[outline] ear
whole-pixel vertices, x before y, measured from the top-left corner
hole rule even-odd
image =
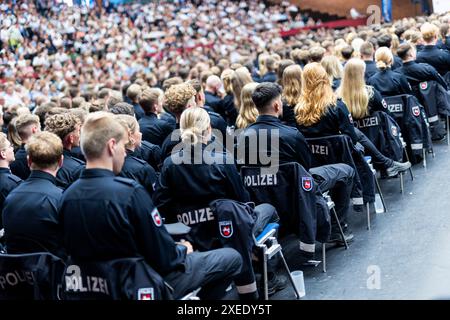
[[[107,147],[108,155],[113,156],[116,146],[116,140],[113,138],[111,138],[107,143]]]
[[[71,132],[71,135],[70,133],[68,137],[69,139],[69,143],[72,144],[74,143],[74,136]]]
[[[32,159],[28,156],[30,155],[27,155],[27,163],[28,167],[31,167],[32,163]]]
[[[64,155],[61,155],[61,157],[59,161],[58,162],[58,168],[61,168],[63,165],[64,159]]]
[[[0,158],[2,159],[6,159],[6,153],[3,149],[1,152],[0,150]]]

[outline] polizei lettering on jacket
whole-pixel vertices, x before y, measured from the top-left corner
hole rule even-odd
[[[244,183],[245,185],[250,187],[263,186],[276,186],[277,184],[277,178],[276,174],[269,174],[265,175],[261,175],[247,176],[244,179]]]
[[[91,292],[102,293],[108,295],[110,295],[108,288],[107,279],[93,276],[86,276],[82,277],[80,268],[76,265],[70,265],[67,269],[65,278],[66,286],[66,291],[81,292]]]
[[[367,118],[360,119],[356,121],[356,124],[358,128],[370,127],[377,126],[379,125],[378,118],[379,117],[365,117]]]
[[[313,154],[326,155],[330,154],[329,153],[328,150],[328,146],[324,145],[310,145],[310,147],[312,151]]]
[[[391,112],[395,113],[399,112],[403,112],[403,104],[399,103],[401,104],[392,104],[388,105],[388,110]]]
[[[213,213],[209,207],[206,208],[198,209],[179,214],[177,214],[177,217],[178,221],[186,225],[192,225],[200,223],[214,220],[214,216]]]
[[[33,274],[31,271],[19,270],[15,270],[10,272],[4,273],[0,273],[0,289],[4,290],[8,287],[14,287],[22,283],[28,283],[29,285],[33,285],[34,281]]]

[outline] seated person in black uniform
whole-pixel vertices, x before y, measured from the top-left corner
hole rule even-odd
[[[369,79],[368,84],[372,86],[378,90],[383,97],[400,95],[403,94],[412,94],[412,90],[406,78],[403,74],[398,73],[391,70],[393,60],[393,56],[391,50],[385,47],[381,47],[376,51],[375,56],[376,63],[379,71]]]
[[[252,95],[253,101],[260,114],[255,123],[251,124],[238,138],[238,149],[243,148],[244,152],[238,160],[238,163],[248,166],[258,166],[269,165],[264,163],[259,156],[266,156],[270,154],[271,158],[280,164],[292,162],[297,162],[313,175],[321,187],[322,192],[330,190],[336,205],[336,210],[342,225],[345,225],[349,209],[351,191],[353,184],[354,171],[350,166],[343,164],[332,165],[315,168],[311,168],[311,151],[303,135],[295,128],[283,124],[279,118],[282,112],[281,89],[278,85],[271,83],[262,83],[257,86]],[[307,244],[300,241],[300,252],[305,258],[312,259],[315,251],[314,244]],[[340,242],[341,239],[336,225],[332,231],[331,242]],[[347,241],[351,240],[353,236],[347,227],[345,231]],[[273,138],[278,139],[278,149],[273,149],[272,142]],[[259,139],[267,139],[266,150],[262,145]],[[251,159],[253,154],[259,155],[255,164]],[[257,149],[253,150],[252,145],[246,141],[254,141]]]
[[[138,158],[146,161],[154,170],[158,170],[159,165],[161,161],[161,148],[158,146],[147,141],[141,141],[140,146],[137,146],[134,152],[134,156]],[[124,102],[120,102],[113,106],[109,111],[114,114],[119,115],[127,115],[135,117],[135,113],[132,105]]]
[[[217,199],[228,199],[246,203],[251,201],[237,170],[232,157],[218,150],[210,151],[207,144],[210,140],[211,132],[210,117],[203,108],[194,107],[184,111],[180,120],[182,142],[177,152],[173,152],[164,162],[153,200],[163,216],[172,221],[189,221],[191,226],[200,223],[191,219],[183,219],[187,208],[195,206],[209,207],[210,202]],[[264,225],[269,221],[278,220],[275,209],[267,204],[261,204],[254,209],[257,217],[257,226]],[[246,299],[250,295],[257,296],[256,285],[253,278],[250,283],[244,283],[236,284],[239,293]],[[207,215],[207,220],[211,221],[217,219],[212,215]],[[236,223],[233,228],[239,229]],[[214,231],[219,229],[214,225]]]
[[[173,132],[168,136],[167,136],[162,145],[161,152],[161,160],[163,163],[165,159],[171,155],[173,149],[180,141],[180,118],[183,111],[191,107],[197,106],[196,102],[196,98],[197,92],[191,84],[187,83],[183,83],[171,86],[165,93],[165,104],[168,110],[175,116],[176,120],[176,126]]]
[[[10,164],[11,172],[23,180],[26,180],[30,174],[30,169],[29,169],[26,156],[25,145],[28,141],[32,135],[40,131],[40,122],[38,116],[27,114],[23,114],[25,115],[18,116],[14,122],[15,130],[21,143],[21,145],[15,154],[15,160]]]
[[[22,180],[18,177],[12,174],[9,168],[9,164],[14,160],[14,153],[12,144],[8,141],[6,136],[4,133],[0,133],[0,239],[2,238],[3,230],[2,232],[3,226],[1,216],[1,212],[5,199],[11,191],[15,188],[20,184]]]
[[[125,146],[127,155],[123,166],[119,176],[132,179],[139,183],[152,195],[154,190],[154,185],[157,178],[155,171],[147,162],[135,156],[135,152],[138,147],[140,147],[142,138],[142,134],[139,130],[139,125],[135,117],[127,115],[117,115],[116,118],[126,131],[128,140]]]
[[[51,116],[45,120],[45,130],[54,133],[62,140],[64,149],[63,152],[64,157],[63,166],[59,169],[56,177],[58,186],[65,189],[79,177],[84,167],[84,162],[74,157],[70,153],[73,147],[79,146],[80,142],[80,131],[81,125],[73,114],[69,113],[63,113]]]
[[[6,198],[3,209],[3,221],[7,252],[13,254],[48,251],[64,259],[65,255],[62,244],[62,237],[58,212],[59,202],[62,195],[62,190],[56,186],[56,175],[63,162],[63,146],[59,137],[49,132],[39,132],[29,139],[26,146],[29,164],[31,171],[30,177],[13,190]]]
[[[139,103],[145,112],[145,114],[139,121],[140,129],[142,133],[142,139],[156,145],[161,146],[165,138],[170,135],[175,128],[174,126],[166,121],[159,119],[157,115],[159,111],[158,110],[160,105],[158,100],[159,98],[159,91],[156,89],[145,89],[141,94],[139,99]]]
[[[331,135],[345,134],[349,136],[355,145],[359,143],[364,147],[366,154],[372,156],[374,163],[377,163],[386,170],[387,176],[396,176],[399,172],[408,170],[411,166],[410,162],[400,163],[388,158],[379,152],[370,140],[358,129],[354,126],[352,117],[346,105],[341,99],[337,99],[331,88],[330,82],[324,69],[318,64],[313,63],[306,66],[303,71],[303,86],[302,95],[298,104],[295,109],[297,122],[299,130],[307,137],[321,137]]]
[[[392,48],[392,42],[393,40],[392,35],[386,33],[382,35],[377,39],[378,47],[379,48],[384,47],[389,49],[392,53],[393,46]],[[393,54],[393,59],[392,70],[396,70],[398,68],[402,66],[402,61],[398,56]]]
[[[399,46],[398,53],[399,57],[403,59],[403,66],[395,71],[405,75],[410,84],[413,89],[417,88],[421,82],[430,81],[435,81],[441,85],[447,90],[448,89],[447,84],[441,75],[437,71],[433,66],[427,63],[418,63],[416,60],[416,49],[412,45],[408,43],[404,43]]]
[[[450,52],[448,51],[439,49],[436,44],[438,39],[439,28],[433,24],[428,23],[424,23],[421,28],[422,37],[426,45],[418,52],[416,61],[419,63],[428,63],[436,69],[440,75],[444,77],[450,70]]]
[[[87,160],[86,168],[79,179],[64,192],[59,211],[63,230],[65,248],[72,258],[88,261],[102,261],[130,257],[142,256],[153,269],[161,275],[174,290],[173,297],[177,299],[197,288],[202,286],[203,298],[217,299],[223,296],[224,291],[230,283],[229,279],[240,270],[242,261],[240,255],[233,249],[222,249],[205,252],[192,252],[192,246],[187,242],[175,243],[167,231],[161,218],[150,197],[143,187],[133,180],[114,176],[121,171],[126,156],[125,145],[128,139],[125,130],[110,113],[98,112],[88,116],[81,130],[81,147]]]
[[[137,120],[140,120],[145,114],[144,110],[142,108],[139,104],[139,97],[141,93],[142,89],[140,85],[136,84],[131,84],[128,88],[126,92],[126,96],[128,97],[132,104],[133,109]]]
[[[376,64],[374,60],[374,51],[375,53],[374,47],[372,43],[368,41],[366,41],[361,45],[360,49],[361,59],[365,62],[366,66],[365,73],[365,79],[366,83],[368,82],[369,78],[376,74],[378,70],[376,66]]]

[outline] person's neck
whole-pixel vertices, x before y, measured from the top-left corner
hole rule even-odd
[[[9,170],[9,163],[5,160],[0,160],[0,168],[8,168]]]
[[[275,112],[266,112],[264,113],[260,113],[261,116],[269,116],[278,117],[278,114]]]
[[[372,57],[363,56],[363,60],[367,62],[373,62],[374,61]]]
[[[437,42],[438,41],[433,41],[431,42],[425,42],[425,45],[428,46],[435,46]]]
[[[134,152],[136,148],[135,146],[133,146],[125,148],[128,150],[126,151]]]
[[[402,61],[404,62],[402,63],[406,63],[411,62],[416,60],[414,58],[410,58]]]
[[[112,160],[110,160],[106,161],[101,159],[98,159],[94,160],[87,160],[86,167],[86,169],[104,169],[108,170],[113,171],[113,165]]]
[[[63,146],[64,150],[71,151],[74,146],[72,145],[74,144],[64,144]]]
[[[56,177],[57,173],[57,172],[59,169],[60,168],[52,169],[46,168],[46,169],[35,167],[30,167],[31,171],[39,171],[44,172],[53,176],[54,177]]]

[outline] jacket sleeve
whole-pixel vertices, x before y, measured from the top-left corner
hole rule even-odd
[[[399,76],[401,88],[402,89],[402,93],[407,94],[412,94],[412,90],[410,85],[407,80],[407,78],[403,75]]]
[[[443,86],[445,90],[448,90],[448,87],[446,82],[443,78],[437,71],[435,68],[430,65],[427,69],[427,70],[430,74],[431,79],[435,80],[436,81],[441,85]]]
[[[155,205],[164,217],[165,216],[170,213],[169,209],[172,202],[172,197],[167,177],[168,173],[168,167],[163,166],[160,173],[159,177],[156,182],[155,186],[155,190],[152,197]]]
[[[347,135],[351,138],[353,143],[355,144],[359,141],[357,134],[355,133],[355,129],[351,115],[349,112],[347,107],[342,101],[338,101],[337,108],[338,117],[339,125],[339,129],[342,133]]]
[[[244,185],[235,165],[233,164],[227,164],[223,167],[225,167],[225,173],[227,181],[227,184],[230,189],[231,195],[233,195],[232,199],[237,201],[244,202],[250,202],[251,200],[249,195],[247,191],[244,186]]]
[[[186,256],[186,248],[182,246],[177,246],[163,224],[162,219],[158,211],[153,204],[151,199],[143,187],[138,186],[131,198],[128,209],[130,213],[130,218],[136,237],[136,242],[139,252],[141,252],[145,259],[159,274],[164,275],[176,270],[182,269]]]

